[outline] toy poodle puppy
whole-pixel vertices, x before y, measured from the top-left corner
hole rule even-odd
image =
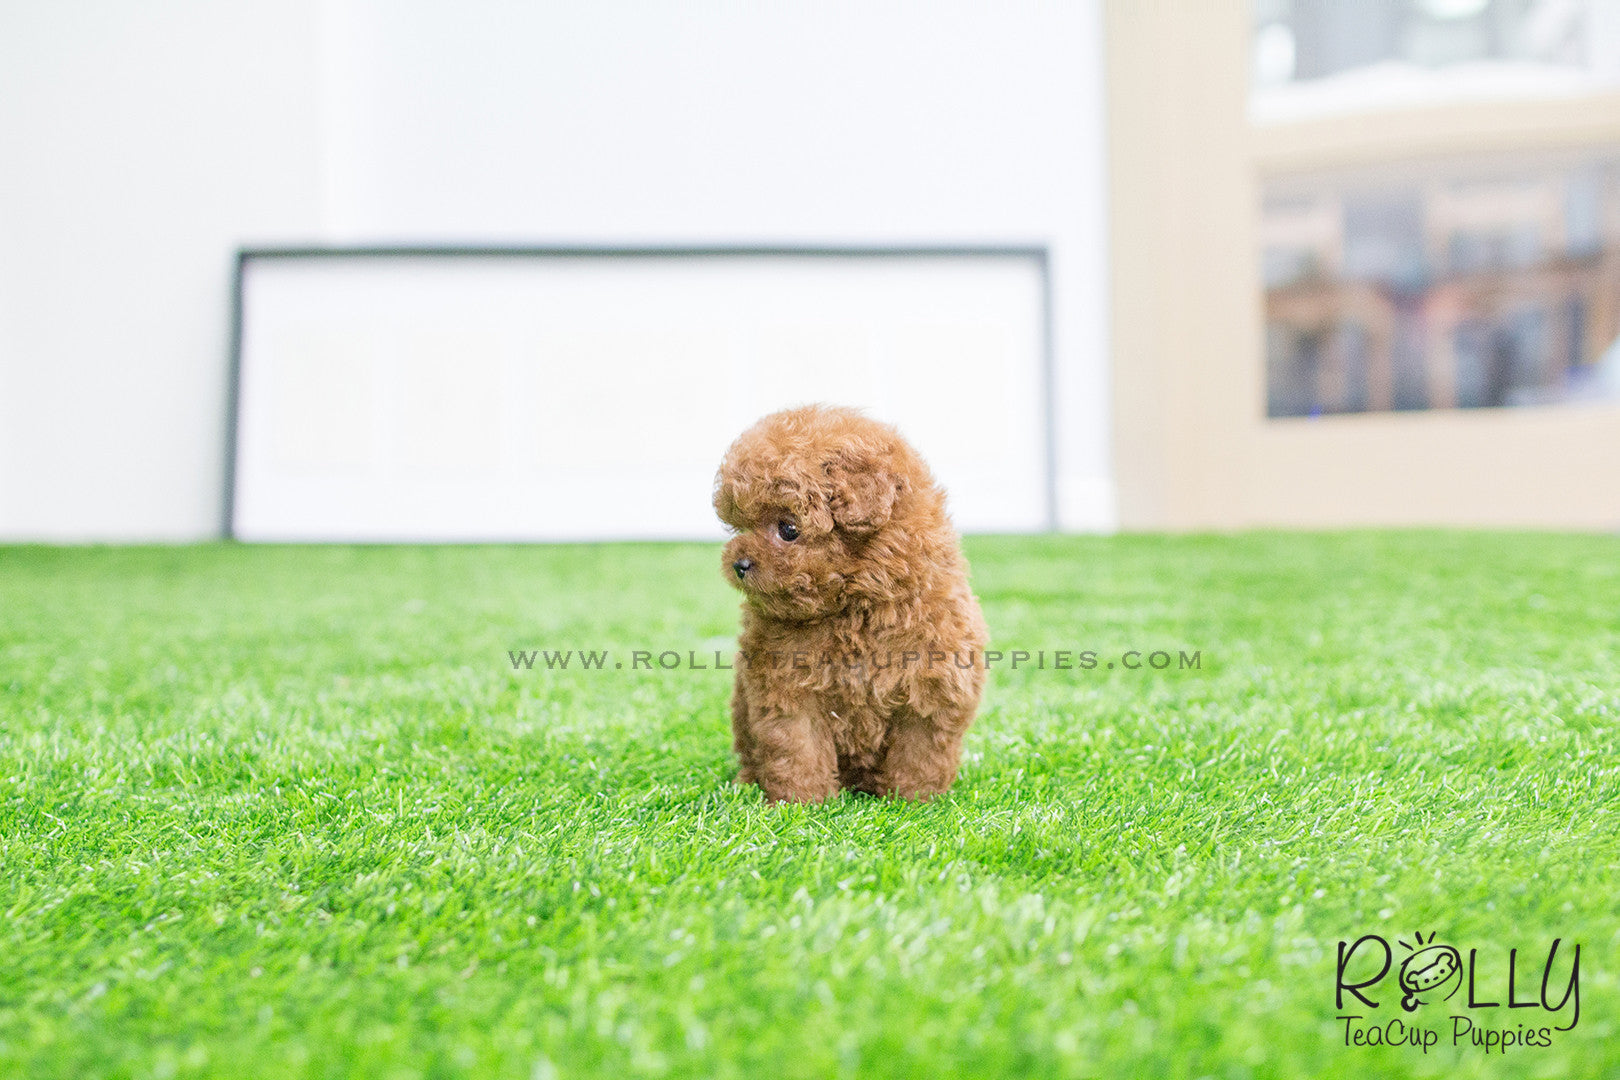
[[[988,636],[941,490],[923,461],[893,428],[845,407],[807,406],[769,415],[744,432],[728,450],[718,472],[713,502],[720,518],[735,534],[724,547],[723,574],[745,597],[732,703],[734,746],[740,765],[737,783],[757,783],[772,801],[820,802],[844,789],[922,799],[947,790],[957,774],[962,740],[979,704],[985,676],[984,649]]]

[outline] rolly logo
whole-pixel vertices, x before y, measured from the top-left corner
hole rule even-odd
[[[1561,951],[1565,939],[1556,936],[1547,948],[1544,963],[1521,963],[1520,947],[1489,949],[1482,964],[1479,948],[1462,949],[1437,942],[1437,933],[1393,942],[1375,933],[1339,942],[1335,991],[1336,1019],[1344,1022],[1345,1047],[1407,1046],[1426,1054],[1449,1035],[1451,1047],[1471,1047],[1487,1054],[1552,1045],[1557,1034],[1574,1030],[1580,1019],[1580,943]],[[1399,988],[1402,1013],[1380,1020],[1371,1012],[1394,1001],[1377,990],[1392,974]],[[1441,1005],[1424,1013],[1425,1023],[1413,1015],[1423,1005]],[[1396,968],[1397,944],[1408,954]]]
[[[1462,986],[1463,965],[1460,953],[1452,945],[1434,945],[1435,934],[1431,934],[1426,942],[1421,933],[1415,933],[1416,946],[1400,940],[1399,944],[1412,953],[1401,965],[1398,975],[1399,984],[1404,992],[1401,1002],[1402,1009],[1410,1013],[1421,1005],[1447,1000]]]

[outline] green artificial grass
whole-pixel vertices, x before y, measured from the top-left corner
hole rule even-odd
[[[1620,538],[1589,536],[1369,532],[1325,535],[975,539],[967,546],[997,648],[1096,650],[1097,669],[997,668],[954,791],[927,805],[849,796],[820,807],[766,806],[756,790],[731,786],[726,672],[612,669],[634,649],[707,653],[732,647],[737,607],[713,546],[0,549],[0,1076],[413,1077],[1582,1076],[1620,1075],[1620,830],[1615,729],[1620,715]],[[1519,947],[1519,999],[1535,996],[1551,939],[1563,938],[1553,1000],[1581,943],[1580,1024],[1545,1047],[1451,1048],[1450,1005],[1402,1014],[1388,981],[1377,1017],[1445,1027],[1436,1048],[1347,1046],[1334,995],[1338,943],[1371,932],[1408,941],[1415,930],[1480,952],[1478,999],[1503,999],[1507,948]],[[611,649],[602,670],[512,670],[511,649]],[[1496,1030],[1569,1019],[1505,1006],[1471,1015]],[[1104,666],[1129,650],[1176,657],[1164,671]]]

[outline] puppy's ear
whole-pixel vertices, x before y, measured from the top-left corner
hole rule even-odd
[[[896,502],[904,488],[904,480],[886,466],[887,457],[859,448],[848,448],[840,451],[825,467],[830,487],[830,510],[836,526],[853,535],[864,537],[871,535],[890,521]]]
[[[717,473],[714,484],[712,502],[717,515],[721,522],[731,529],[743,529],[747,524],[744,504],[750,496],[749,478],[728,467],[729,463]]]
[[[719,519],[729,525],[733,520],[736,513],[735,497],[730,484],[726,482],[723,469],[715,478],[713,485],[712,503]]]

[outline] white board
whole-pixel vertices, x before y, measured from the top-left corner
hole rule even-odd
[[[855,405],[901,427],[949,490],[953,517],[964,531],[1029,531],[1049,526],[1051,481],[1046,413],[1045,267],[1040,253],[488,253],[348,254],[252,254],[242,263],[232,533],[252,541],[498,541],[714,538],[723,533],[709,505],[715,469],[728,443],[753,420],[775,409],[813,401]]]

